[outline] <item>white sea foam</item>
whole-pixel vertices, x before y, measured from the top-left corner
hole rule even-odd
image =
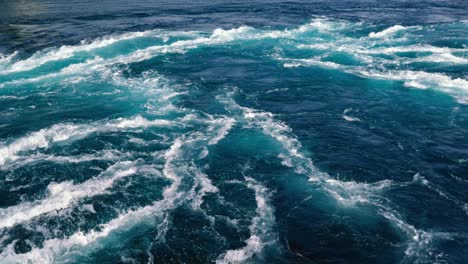
[[[434,54],[427,56],[412,59],[405,60],[402,62],[406,64],[418,62],[437,63],[461,64],[468,64],[468,59],[461,57],[455,56],[451,53],[437,53],[439,54]]]
[[[345,121],[354,122],[360,122],[361,120],[359,118],[346,115],[342,115],[343,119],[347,120]]]
[[[448,200],[459,206],[462,211],[466,214],[468,215],[468,210],[467,212],[468,207],[468,203],[466,203],[454,197],[450,194],[441,189],[442,188],[431,182],[418,173],[416,173],[413,178],[414,183],[415,182],[420,183],[436,193],[447,200]]]
[[[328,61],[321,61],[320,59],[316,58],[311,58],[309,59],[289,59],[287,63],[284,63],[284,67],[290,68],[294,67],[303,66],[318,66],[324,68],[334,69],[338,69],[343,68],[343,65],[334,62]]]
[[[116,122],[110,123],[107,125],[109,129],[120,128],[143,128],[153,126],[171,126],[173,122],[166,120],[161,119],[153,120],[149,120],[140,116],[136,116],[133,118],[119,118],[114,121]]]
[[[39,76],[23,79],[18,79],[0,84],[0,88],[7,86],[18,85],[53,80],[66,77],[80,78],[74,75],[89,75],[96,72],[101,74],[109,71],[109,66],[117,64],[126,64],[145,60],[161,54],[170,53],[182,53],[187,50],[195,48],[201,45],[217,44],[229,41],[234,38],[225,37],[230,35],[229,30],[223,38],[220,30],[211,37],[203,37],[197,32],[170,32],[150,31],[130,33],[115,37],[110,37],[94,41],[89,44],[85,44],[74,46],[63,46],[57,50],[53,50],[44,54],[37,53],[30,58],[23,61],[18,61],[16,67],[19,69],[11,70],[11,72],[22,71],[32,69],[50,61],[65,59],[72,56],[76,53],[82,51],[88,51],[108,45],[123,40],[153,35],[160,37],[165,36],[178,36],[193,37],[193,39],[176,41],[173,43],[161,45],[157,45],[135,51],[129,54],[121,55],[106,59],[97,56],[84,62],[72,64],[66,67],[61,69],[57,72],[53,72]],[[4,74],[9,72],[7,69]],[[236,30],[240,32],[243,30]]]
[[[122,157],[129,156],[125,153],[122,153],[116,150],[105,150],[90,154],[85,154],[74,156],[61,156],[51,155],[39,153],[27,156],[16,156],[17,160],[12,164],[4,164],[0,169],[1,170],[6,170],[15,169],[22,166],[35,162],[40,161],[49,161],[59,163],[78,163],[96,160],[109,160],[109,161],[121,159]]]
[[[116,218],[105,224],[100,225],[99,231],[95,230],[92,230],[86,233],[81,231],[75,233],[69,237],[64,239],[52,239],[46,240],[41,248],[34,248],[30,251],[24,254],[15,254],[13,249],[11,246],[0,254],[4,263],[33,263],[46,264],[58,262],[66,262],[69,256],[73,254],[77,246],[84,247],[94,242],[99,239],[106,237],[114,231],[118,229],[121,229],[127,226],[130,227],[135,223],[139,222],[158,211],[159,203],[154,204],[129,211],[120,215]]]
[[[116,218],[105,224],[101,224],[98,230],[96,229],[86,232],[79,231],[67,238],[63,239],[52,239],[46,240],[41,248],[34,248],[30,251],[24,254],[15,254],[11,244],[9,250],[3,251],[0,255],[6,263],[25,263],[33,261],[35,263],[51,263],[59,261],[66,261],[68,257],[73,255],[77,247],[82,248],[87,246],[98,240],[108,237],[113,231],[122,229],[126,227],[130,228],[135,224],[140,222],[150,216],[158,216],[162,223],[167,222],[167,212],[182,202],[185,194],[179,189],[181,186],[181,178],[178,174],[177,160],[183,156],[182,146],[187,143],[177,138],[165,155],[166,161],[163,170],[163,175],[172,181],[171,185],[164,190],[163,195],[163,199],[147,206],[125,212],[121,214]],[[164,235],[168,226],[162,225],[158,225],[158,237]],[[124,177],[123,171],[119,177]]]
[[[215,145],[216,144],[227,135],[235,123],[235,119],[231,118],[219,118],[221,119],[214,120],[211,122],[217,125],[221,125],[221,127],[215,131],[214,132],[212,137],[207,144],[211,145]],[[208,130],[209,132],[213,132],[212,130],[214,129],[210,128]]]
[[[224,96],[217,97],[226,107],[229,111],[239,114],[244,121],[248,123],[250,127],[258,128],[266,135],[270,136],[279,142],[282,146],[283,150],[278,156],[282,161],[282,165],[293,168],[296,173],[306,175],[312,183],[321,185],[323,189],[338,201],[345,205],[351,205],[357,203],[365,203],[370,201],[373,196],[390,187],[394,184],[392,180],[385,180],[373,183],[360,183],[352,181],[345,182],[334,179],[314,166],[313,161],[303,153],[301,143],[291,134],[291,130],[285,123],[275,120],[272,113],[262,111],[250,108],[239,106],[231,97],[235,94],[231,92]]]
[[[367,49],[359,49],[359,52],[363,53],[376,54],[382,54],[405,53],[414,52],[421,53],[428,53],[426,52],[435,53],[447,53],[462,52],[466,52],[468,49],[461,49],[445,47],[439,47],[426,44],[416,44],[412,45],[397,46],[377,48]]]
[[[351,43],[340,41],[339,40],[335,43],[327,43],[299,44],[296,48],[323,51],[333,50],[335,52],[344,52],[361,62],[365,64],[370,64],[378,62],[384,65],[404,64],[405,65],[422,62],[434,64],[434,63],[455,64],[468,64],[468,60],[464,56],[460,55],[468,51],[467,49],[461,49],[445,47],[439,47],[428,45],[411,45],[373,48],[374,47],[368,47],[369,43],[354,39]],[[284,65],[286,67],[314,65],[326,68],[339,68],[328,62],[325,63],[316,58],[310,59],[289,59],[289,62]],[[405,53],[431,53],[420,57],[412,58],[404,56]],[[386,59],[379,57],[375,57],[379,55],[391,55],[392,59]],[[283,58],[277,58],[281,60],[286,60]]]
[[[1,70],[5,69],[6,65],[8,65],[18,54],[18,52],[16,51],[8,55],[5,55],[0,53],[0,68]]]
[[[15,100],[21,100],[27,98],[26,96],[22,96],[6,95],[2,95],[1,97],[0,95],[0,99]]]
[[[292,34],[299,34],[314,31],[318,31],[322,33],[326,33],[328,34],[336,32],[340,32],[347,29],[351,27],[360,26],[362,23],[356,23],[352,24],[346,21],[342,20],[332,20],[325,17],[319,17],[313,18],[310,22],[304,25],[300,26],[296,29],[290,30]]]
[[[195,209],[200,209],[201,204],[203,203],[203,199],[206,194],[209,193],[215,193],[219,191],[217,187],[213,185],[211,181],[206,174],[200,171],[195,171],[195,175],[194,175],[197,181],[197,186],[198,184],[199,188],[198,192],[193,199],[192,203],[192,207]]]
[[[399,32],[418,30],[422,27],[405,27],[397,25],[378,32],[369,33],[369,38],[352,38],[343,36],[337,37],[335,41],[326,41],[322,37],[312,43],[304,41],[296,45],[298,49],[310,49],[322,52],[328,52],[324,56],[331,53],[345,53],[358,61],[360,65],[341,65],[336,62],[328,62],[317,56],[312,58],[286,58],[279,56],[273,57],[281,61],[285,61],[284,67],[316,66],[328,69],[337,69],[344,72],[368,78],[401,81],[408,87],[423,89],[431,88],[448,94],[462,104],[468,104],[468,81],[462,77],[451,77],[443,73],[425,71],[424,69],[414,70],[412,64],[419,63],[464,65],[468,63],[464,55],[467,51],[466,47],[462,48],[444,47],[425,44],[423,37],[411,33],[406,41],[400,41],[391,37]],[[418,53],[416,57],[406,55],[405,53]],[[354,119],[344,115],[345,120],[351,121]]]
[[[408,263],[432,263],[437,254],[436,249],[433,245],[433,241],[448,240],[453,240],[453,238],[460,235],[456,233],[452,233],[420,230],[414,226],[405,222],[401,216],[395,211],[386,207],[382,206],[378,213],[380,214],[405,233],[408,237],[407,248],[405,251],[405,259],[401,262]]]
[[[317,58],[305,59],[292,59],[278,58],[278,60],[289,62],[284,63],[284,67],[313,66],[318,66],[324,68],[337,69],[347,73],[356,75],[367,78],[397,81],[402,81],[406,87],[411,87],[421,89],[426,89],[430,88],[441,91],[450,95],[456,99],[460,104],[468,104],[468,80],[461,78],[453,78],[442,73],[434,73],[422,71],[404,70],[387,70],[389,71],[377,70],[360,66],[347,66],[338,64],[333,62],[321,61]],[[418,59],[406,61],[409,63],[418,61]],[[439,54],[433,56],[439,56]],[[460,61],[456,63],[462,63]]]
[[[185,201],[191,201],[191,204],[194,209],[199,209],[203,201],[203,197],[208,193],[214,193],[218,191],[217,187],[213,185],[210,179],[194,164],[194,160],[204,158],[207,154],[207,146],[217,144],[220,140],[226,136],[234,123],[230,118],[216,118],[210,117],[205,120],[187,115],[181,122],[188,122],[195,121],[205,123],[208,125],[205,133],[191,133],[176,139],[170,149],[166,152],[165,157],[166,161],[162,173],[174,183],[163,191],[164,200],[168,201],[164,206],[166,210],[164,213],[164,220],[158,227],[158,234],[156,240],[164,240],[165,235],[169,227],[169,223],[168,210],[177,206]],[[182,191],[182,181],[184,177],[195,178],[193,185],[188,190]]]
[[[374,47],[370,46],[368,42],[357,39],[347,39],[345,40],[338,40],[335,42],[330,42],[307,44],[298,44],[297,48],[301,49],[324,50],[342,51],[351,54],[368,54],[377,55],[382,54],[409,53],[434,53],[438,54],[463,53],[468,51],[468,49],[464,48],[459,48],[439,47],[426,44],[400,45],[396,45],[388,47]]]
[[[249,227],[250,231],[250,237],[245,241],[246,245],[242,248],[229,250],[218,257],[216,263],[242,263],[250,259],[255,255],[260,253],[266,245],[274,243],[277,237],[273,233],[273,226],[275,222],[274,212],[273,208],[269,205],[269,196],[268,189],[250,177],[246,177],[245,179],[247,187],[251,189],[255,192],[255,198],[257,207],[256,210],[257,215],[252,219],[252,223]]]
[[[9,207],[0,210],[0,228],[10,227],[18,223],[30,220],[35,217],[49,212],[67,208],[72,204],[85,197],[89,197],[103,192],[108,189],[119,179],[136,173],[137,169],[131,162],[119,162],[100,174],[100,175],[82,183],[76,185],[71,182],[51,183],[48,187],[49,194],[46,198]]]
[[[32,150],[38,148],[46,148],[52,143],[59,142],[67,140],[71,138],[75,138],[82,137],[90,133],[93,129],[87,126],[83,127],[78,125],[68,124],[58,124],[60,125],[55,125],[49,128],[39,130],[39,131],[28,134],[28,135],[18,139],[9,144],[4,144],[0,148],[0,165],[4,165],[8,160],[15,160],[17,154],[23,151]]]
[[[347,120],[345,121],[354,122],[359,122],[361,121],[358,117],[354,117],[347,114],[353,110],[354,109],[350,108],[344,110],[342,115],[343,119]]]
[[[144,128],[152,126],[168,126],[172,124],[170,121],[164,120],[149,120],[140,116],[136,116],[132,118],[120,118],[106,122],[102,121],[96,122],[92,124],[57,124],[26,135],[10,143],[3,143],[0,147],[0,165],[4,165],[6,162],[18,159],[18,155],[22,152],[43,148],[48,148],[51,144],[80,139],[96,132],[101,132],[114,131],[124,129]]]
[[[374,199],[382,199],[378,196],[380,192],[391,187],[395,184],[392,180],[384,180],[372,183],[360,183],[352,181],[341,181],[330,178],[326,180],[326,184],[323,185],[324,189],[333,197],[338,201],[344,205],[352,205],[358,203],[367,203],[374,204]]]
[[[369,37],[372,38],[378,38],[387,37],[391,36],[400,31],[406,30],[410,28],[417,28],[415,27],[406,27],[399,25],[395,25],[393,26],[378,32],[373,32],[369,33]]]
[[[305,32],[303,31],[307,31],[311,28],[310,27],[318,29],[320,31],[328,31],[334,29],[335,27],[334,23],[333,23],[326,19],[314,19],[310,24],[303,26],[302,25],[299,29],[299,31]]]
[[[176,41],[172,43],[163,45],[156,45],[127,54],[104,60],[100,57],[96,57],[83,63],[73,64],[61,70],[57,73],[51,73],[43,76],[3,83],[1,86],[35,82],[66,75],[78,73],[89,73],[93,71],[101,70],[105,67],[115,64],[121,63],[125,64],[143,61],[162,54],[171,53],[182,53],[195,48],[224,44],[234,41],[239,40],[274,38],[285,38],[294,37],[307,31],[317,29],[323,30],[338,27],[339,23],[334,23],[325,19],[315,19],[309,24],[300,27],[296,29],[292,29],[268,31],[263,31],[247,26],[225,30],[220,28],[214,30],[211,35],[207,36],[202,35],[198,32],[184,32],[184,35],[193,38],[189,39]],[[66,59],[81,51],[87,51],[111,45],[119,41],[155,34],[155,32],[149,31],[147,32],[140,32],[130,33],[119,36],[113,36],[97,40],[87,44],[83,44],[75,46],[64,46],[58,49],[47,52],[34,54],[31,58],[17,62],[10,66],[10,69],[3,71],[3,74],[12,72],[29,70],[51,61]],[[171,32],[172,35],[180,35],[180,32]],[[160,31],[158,34],[163,35]]]
[[[128,64],[146,60],[162,54],[171,53],[183,53],[188,50],[208,45],[216,45],[221,44],[239,39],[245,39],[246,37],[255,38],[246,32],[254,28],[246,27],[240,27],[228,30],[218,29],[214,30],[210,36],[203,36],[196,32],[189,34],[194,38],[186,40],[181,40],[165,45],[157,45],[135,51],[129,54],[121,55],[108,59],[104,59],[97,56],[82,63],[73,64],[66,67],[57,72],[51,73],[37,77],[16,80],[0,84],[0,88],[9,85],[17,85],[42,81],[60,77],[78,74],[80,75],[87,74],[94,72],[102,72],[106,70],[106,67],[116,64]],[[11,66],[17,69],[10,71],[21,71],[36,67],[42,64],[52,60],[67,58],[71,56],[80,49],[86,49],[79,46],[64,46],[57,51],[53,51],[48,55],[37,55],[26,60],[17,62],[18,66]],[[90,44],[82,46],[88,48],[89,45],[94,48],[97,46]],[[3,72],[8,73],[8,70]]]
[[[207,145],[215,145],[227,135],[235,123],[235,120],[231,118],[221,118],[210,121],[213,125],[206,130],[212,135],[208,141]],[[195,173],[197,184],[199,189],[193,200],[192,205],[194,209],[199,209],[203,201],[204,196],[208,193],[215,193],[219,191],[217,187],[213,185],[211,181],[206,174],[197,169],[196,168]],[[206,147],[203,147],[201,153],[198,158],[203,158],[208,155],[208,151]],[[216,126],[220,126],[219,128],[215,129]]]
[[[85,52],[109,46],[118,42],[126,40],[139,38],[151,35],[155,33],[155,31],[146,31],[142,32],[137,32],[127,33],[120,35],[103,37],[88,43],[84,41],[79,45],[63,46],[57,49],[51,49],[48,51],[42,51],[35,54],[27,59],[15,62],[1,72],[0,75],[14,72],[18,72],[31,70],[49,62],[67,59],[80,52]]]
[[[43,248],[34,248],[28,253],[19,255],[14,253],[12,249],[5,251],[1,254],[4,260],[8,263],[14,263],[30,261],[37,263],[48,263],[56,261],[58,259],[63,259],[74,252],[75,246],[84,247],[98,240],[106,237],[115,230],[140,222],[147,217],[156,214],[160,220],[156,241],[163,240],[169,226],[170,222],[168,217],[170,210],[176,207],[186,200],[193,198],[193,194],[187,193],[183,190],[182,178],[192,173],[196,168],[190,165],[190,161],[196,157],[187,152],[191,150],[194,143],[200,140],[205,141],[211,138],[199,133],[196,133],[184,139],[180,138],[175,140],[173,144],[165,154],[166,161],[162,170],[162,174],[172,182],[170,186],[165,188],[163,192],[163,199],[155,202],[149,206],[143,207],[133,211],[129,211],[120,215],[106,224],[101,225],[99,231],[92,230],[86,233],[80,231],[65,239],[55,239],[45,240]],[[205,180],[205,176],[198,177],[206,191],[215,191],[215,187]],[[219,133],[214,133],[215,137]]]
[[[240,106],[231,98],[235,93],[228,93],[227,96],[219,96],[218,99],[225,105],[227,109],[233,112],[238,112],[247,123],[251,126],[256,127],[262,130],[264,134],[268,135],[275,139],[281,143],[286,153],[280,154],[280,156],[283,160],[283,164],[287,166],[292,167],[300,174],[308,174],[310,178],[316,178],[329,177],[325,174],[316,169],[311,160],[305,157],[300,150],[302,147],[301,143],[293,137],[289,136],[290,132],[290,128],[285,124],[279,121],[274,121],[272,113],[260,111],[255,109]]]
[[[405,86],[422,89],[433,88],[448,93],[457,99],[459,103],[468,103],[468,81],[461,78],[453,78],[441,73],[430,73],[422,71],[418,71],[400,70],[384,72],[364,70],[357,70],[356,74],[369,78],[389,80],[403,81]]]
[[[126,64],[146,60],[164,53],[183,53],[195,48],[225,44],[238,40],[299,37],[304,32],[317,29],[328,31],[339,31],[349,26],[349,23],[321,18],[315,18],[310,23],[294,29],[276,30],[258,30],[254,28],[245,26],[228,30],[222,29],[215,29],[212,34],[208,36],[195,32],[185,32],[191,39],[180,40],[169,44],[152,46],[132,53],[105,60],[98,57],[83,63],[71,65],[57,73],[53,73],[43,76],[22,80],[17,80],[1,84],[1,86],[40,81],[61,76],[102,71],[108,66],[121,63]],[[394,60],[386,60],[363,56],[367,54],[391,54],[403,52],[430,52],[435,54],[420,58],[412,59],[398,59],[401,63],[406,64],[421,61],[440,63],[466,64],[466,59],[452,53],[457,52],[463,52],[467,50],[444,47],[437,47],[425,44],[418,44],[402,46],[382,47],[376,48],[370,47],[367,39],[354,39],[347,37],[340,37],[336,46],[333,42],[310,44],[299,44],[300,47],[307,47],[324,50],[343,51],[360,58],[363,62],[368,63],[375,61],[394,64]],[[349,68],[332,61],[323,61],[316,58],[310,59],[292,59],[284,64],[285,67],[293,67],[310,65],[347,71]],[[405,27],[397,25],[379,32],[369,34],[375,37],[390,35],[402,30],[415,29],[419,27]],[[113,40],[98,40],[87,45],[91,47],[105,45]],[[407,82],[409,86],[422,87],[413,82]],[[129,38],[135,37],[131,34],[144,34],[140,33],[129,33]],[[353,69],[355,73],[361,69]],[[370,67],[364,71],[371,71]],[[466,101],[462,97],[459,101]],[[125,35],[120,37],[125,39]]]
[[[397,213],[392,210],[388,210],[388,208],[381,210],[378,212],[387,219],[405,233],[410,239],[408,246],[405,252],[407,256],[416,256],[420,254],[421,250],[428,246],[428,244],[432,241],[433,237],[431,233],[416,229],[414,226],[407,223],[402,220]]]
[[[173,182],[163,191],[164,199],[154,205],[125,213],[110,222],[100,231],[92,231],[86,234],[79,232],[65,240],[47,240],[42,249],[34,249],[25,256],[33,256],[37,253],[37,260],[44,256],[51,256],[50,261],[54,260],[54,256],[76,245],[86,245],[99,238],[106,237],[111,231],[119,228],[132,219],[138,222],[138,217],[150,214],[157,210],[163,217],[158,233],[158,237],[163,237],[170,223],[169,211],[184,201],[192,199],[196,208],[200,207],[205,193],[218,191],[207,176],[192,164],[193,159],[200,159],[208,156],[206,145],[215,144],[225,137],[235,120],[216,119],[205,122],[210,126],[206,131],[208,135],[200,132],[178,138],[165,154],[166,160],[162,173]],[[291,133],[287,125],[273,119],[273,114],[239,106],[232,99],[224,98],[230,110],[242,113],[238,119],[250,126],[258,128],[265,134],[277,140],[284,148],[279,156],[285,166],[293,167],[296,172],[307,175],[312,181],[321,183],[329,193],[339,201],[370,202],[374,193],[392,184],[389,180],[372,184],[338,181],[319,171],[301,150],[301,144]],[[216,45],[238,40],[266,38],[285,38],[316,29],[322,32],[328,32],[339,28],[322,21],[315,21],[310,24],[294,30],[276,31],[261,31],[248,27],[243,27],[229,30],[217,29],[209,36],[194,34],[194,39],[178,41],[167,45],[155,46],[111,59],[106,60],[99,58],[67,67],[59,73],[63,75],[81,74],[93,71],[103,72],[107,66],[117,63],[129,63],[144,60],[168,52],[178,53],[206,45]],[[171,122],[163,120],[150,121],[138,116],[133,119],[115,119],[110,126],[104,125],[98,130],[94,130],[94,125],[85,126],[79,125],[79,129],[72,128],[70,136],[57,137],[50,131],[44,136],[31,137],[34,133],[22,138],[25,142],[16,141],[0,146],[0,164],[13,160],[24,151],[47,147],[52,144],[82,137],[94,132],[100,131],[141,128],[156,125],[168,126]],[[246,260],[262,250],[263,237],[253,233],[242,249],[227,251],[219,261],[229,261]],[[391,77],[390,80],[402,80],[409,86],[424,88],[433,87],[425,79],[421,85],[419,78],[408,78],[403,74],[398,77]],[[302,64],[317,65],[322,67],[350,69],[333,62],[326,62],[306,59]],[[189,175],[196,178],[195,184],[187,193],[181,180]],[[388,29],[374,34],[374,38],[389,36],[403,29]],[[363,76],[362,68],[355,68],[352,73]],[[262,200],[258,198],[256,189],[257,213]],[[59,194],[61,189],[72,187],[65,185],[55,189]],[[373,72],[367,77],[386,79],[380,75],[372,76]],[[459,90],[459,82],[449,87]],[[83,129],[92,129],[82,133],[72,131]],[[220,127],[217,122],[232,124]],[[395,49],[381,52],[398,53]],[[400,224],[401,229],[409,227]],[[365,47],[359,52],[365,53]],[[26,259],[35,260],[35,256]]]

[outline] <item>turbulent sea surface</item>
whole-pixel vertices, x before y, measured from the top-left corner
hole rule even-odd
[[[31,1],[0,1],[0,263],[468,263],[468,5],[466,1],[256,1],[68,1],[37,0]]]

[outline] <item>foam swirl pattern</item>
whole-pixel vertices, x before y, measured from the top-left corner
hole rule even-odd
[[[11,45],[0,57],[0,263],[466,263],[468,254],[468,59],[467,21],[460,19],[441,23],[392,24],[328,16],[309,16],[306,22],[269,26],[265,17],[257,18],[262,22],[216,28],[147,28],[97,36],[61,45],[38,46],[34,52]],[[271,13],[270,7],[260,0],[259,6]],[[299,11],[289,2],[291,14]]]

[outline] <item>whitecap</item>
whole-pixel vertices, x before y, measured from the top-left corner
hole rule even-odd
[[[2,54],[0,52],[0,69],[2,69],[2,71],[5,67],[5,65],[9,64],[18,54],[18,52],[16,51],[8,55]]]
[[[419,27],[406,27],[399,25],[395,25],[393,26],[378,32],[372,32],[367,35],[371,38],[380,38],[387,37],[391,36],[400,31],[417,28]]]
[[[74,56],[76,53],[85,51],[88,52],[100,48],[106,47],[121,41],[149,36],[157,31],[144,31],[142,32],[133,32],[120,35],[113,35],[100,38],[90,42],[83,41],[78,45],[68,45],[62,46],[56,49],[51,49],[38,52],[26,59],[15,62],[3,70],[0,75],[31,70],[49,62],[67,59]],[[8,60],[11,61],[10,55]]]
[[[440,53],[427,56],[426,56],[413,59],[409,59],[402,62],[406,64],[421,62],[434,63],[439,63],[460,64],[468,64],[468,59],[461,57],[455,56],[451,53]]]
[[[342,115],[343,119],[347,120],[345,121],[354,122],[359,122],[361,121],[360,118],[347,115],[347,114],[354,109],[350,108],[349,108],[344,110]]]
[[[32,202],[23,203],[2,209],[0,209],[0,228],[10,227],[22,222],[30,220],[35,217],[51,212],[67,208],[74,203],[83,198],[92,196],[99,194],[112,187],[115,181],[128,176],[135,174],[137,169],[132,162],[127,161],[117,163],[107,169],[99,175],[84,182],[76,185],[69,181],[58,183],[50,183],[47,188],[49,193],[46,198]]]
[[[4,142],[0,147],[0,165],[4,165],[7,161],[15,161],[21,152],[29,151],[42,148],[47,148],[52,144],[73,140],[81,139],[93,133],[100,132],[114,131],[123,129],[146,128],[152,126],[168,126],[172,125],[172,121],[162,120],[163,119],[149,120],[138,115],[132,118],[119,118],[105,122],[106,121],[100,121],[90,124],[57,124],[50,127],[42,129],[38,131],[30,133],[8,144]]]
[[[468,81],[461,78],[453,78],[441,73],[432,73],[421,71],[399,70],[385,72],[369,70],[356,70],[355,73],[362,76],[369,78],[389,80],[403,81],[405,86],[422,89],[433,88],[447,93],[453,96],[460,103],[464,104],[468,102]]]

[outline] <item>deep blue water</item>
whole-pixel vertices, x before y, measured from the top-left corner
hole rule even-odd
[[[464,1],[200,1],[76,1],[0,1],[0,263],[468,263],[468,2]]]

